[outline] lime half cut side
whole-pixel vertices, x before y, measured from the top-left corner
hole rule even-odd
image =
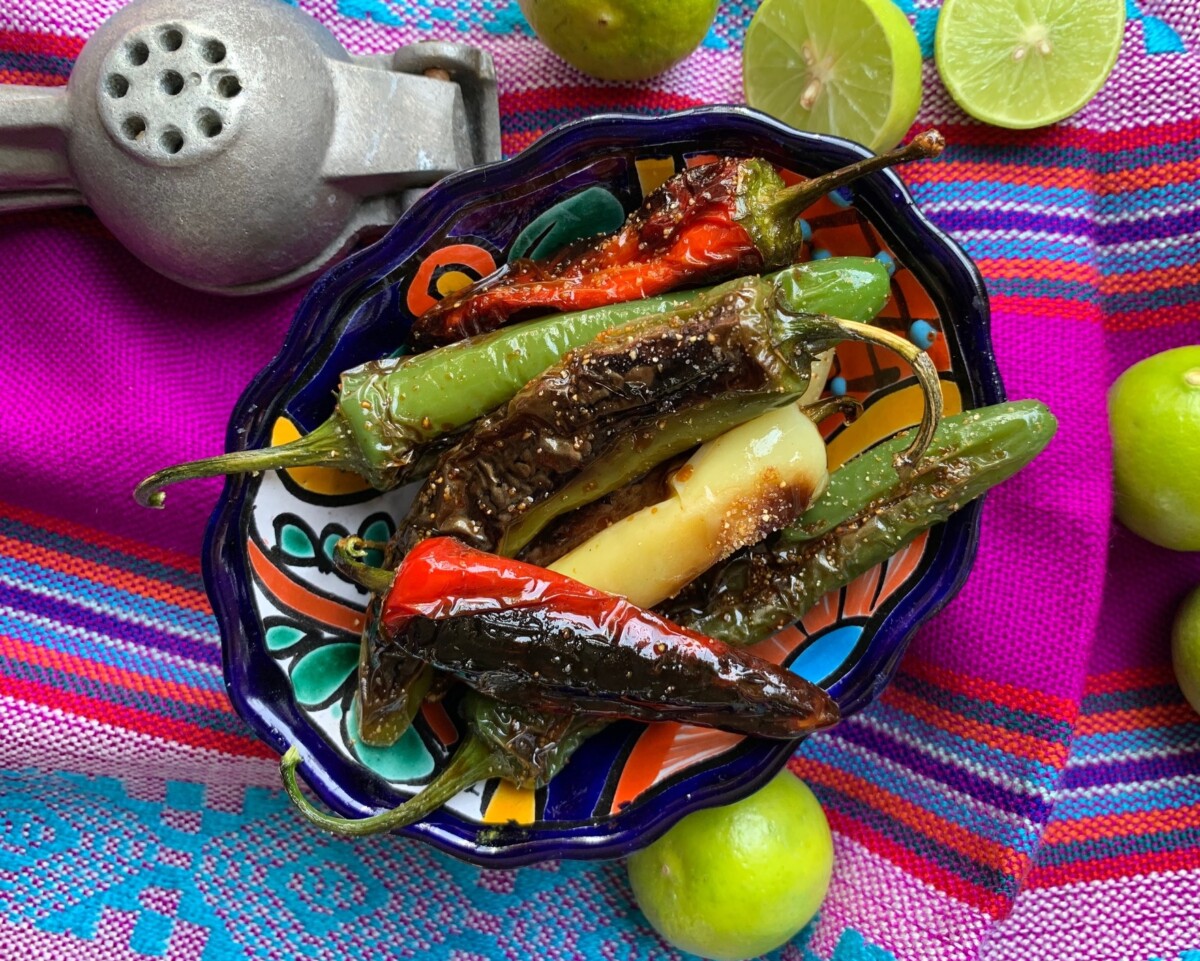
[[[1126,15],[1125,0],[946,0],[940,13],[935,41],[936,64],[947,90],[964,111],[980,121],[1007,128],[1024,129],[1050,124],[1076,113],[1097,93],[1113,69],[1123,37]]]
[[[918,41],[907,19],[892,0],[764,0],[747,31],[743,52],[744,93],[748,104],[798,129],[840,136],[860,143],[878,152],[894,147],[912,125],[921,101],[921,56]]]

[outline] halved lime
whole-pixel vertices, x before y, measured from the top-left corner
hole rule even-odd
[[[921,52],[909,21],[892,0],[764,0],[748,28],[743,49],[744,90],[747,103],[801,130],[832,134],[859,142],[878,152],[896,146],[913,123],[921,100]]]
[[[1031,128],[1053,123],[1077,112],[1100,90],[1114,66],[1124,34],[1126,14],[1125,0],[945,0],[940,13],[935,40],[936,63],[944,84],[956,102],[970,115],[989,124],[1016,129]]]

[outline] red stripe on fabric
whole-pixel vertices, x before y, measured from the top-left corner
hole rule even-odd
[[[983,181],[1035,187],[1046,186],[1085,189],[1106,196],[1200,180],[1200,158],[1107,172],[1101,172],[1079,167],[1055,166],[1008,162],[979,162],[956,160],[942,164],[914,164],[904,168],[903,177],[907,183],[937,184],[954,182],[966,185]]]
[[[1151,810],[1136,810],[1061,821],[1050,820],[1042,834],[1042,843],[1048,845],[1102,839],[1134,838],[1140,836],[1186,830],[1200,824],[1200,802],[1189,806]]]
[[[1118,131],[1099,131],[1055,125],[1027,131],[1012,130],[976,124],[965,125],[951,124],[937,125],[950,145],[993,146],[1002,148],[1014,155],[1023,148],[1040,147],[1063,147],[1089,150],[1093,152],[1118,153],[1135,149],[1200,140],[1200,118],[1172,123],[1129,128]]]
[[[6,677],[4,694],[27,702],[110,725],[127,729],[168,741],[248,757],[276,757],[275,753],[265,744],[254,739],[203,728],[127,706],[116,705],[75,692],[65,692],[34,682]]]
[[[936,706],[918,696],[893,686],[885,689],[880,697],[884,702],[938,729],[945,730],[1012,755],[1060,767],[1066,763],[1069,751],[1067,742],[1039,738],[1034,735],[964,717],[954,711]]]
[[[1048,888],[1163,872],[1200,869],[1200,848],[1192,847],[1170,851],[1138,853],[1078,861],[1062,865],[1036,865],[1025,882],[1029,888]]]
[[[611,108],[615,107],[675,110],[704,105],[703,100],[668,92],[631,88],[584,86],[569,85],[502,93],[499,98],[501,114],[534,112],[552,110],[564,110],[564,104],[569,104],[571,113],[583,108]]]
[[[831,827],[835,832],[849,837],[872,853],[894,864],[907,874],[928,884],[944,894],[997,920],[1006,917],[1012,909],[1012,898],[983,889],[967,881],[957,874],[932,862],[872,828],[833,809],[827,809],[826,813]]]
[[[0,49],[20,53],[34,53],[75,59],[87,41],[81,38],[34,32],[6,31],[0,29]]]
[[[1195,284],[1200,284],[1200,263],[1192,263],[1171,267],[1154,268],[1131,273],[1100,276],[1099,283],[1101,291],[1106,295],[1138,293],[1147,293]],[[1064,274],[1060,270],[1060,276],[1064,279],[1072,279]],[[1067,267],[1062,263],[1059,267]]]
[[[1004,707],[1038,714],[1057,721],[1073,722],[1079,708],[1073,700],[1063,697],[960,673],[910,656],[903,661],[902,671],[912,677],[938,686],[950,692],[964,694],[974,698],[986,700]]]
[[[976,835],[966,828],[940,817],[928,810],[847,771],[800,758],[791,767],[804,780],[825,786],[871,807],[887,817],[899,822],[929,838],[931,843],[943,846],[983,866],[1009,876],[1016,876],[1024,870],[1028,859],[1009,848]]]
[[[222,691],[193,687],[183,683],[150,677],[90,659],[30,643],[6,634],[0,634],[0,653],[27,664],[122,687],[128,690],[152,695],[177,702],[230,714],[235,712]]]
[[[1076,726],[1075,735],[1080,736],[1114,733],[1149,728],[1156,728],[1196,724],[1200,721],[1195,710],[1186,701],[1138,708],[1087,714],[1082,714]]]
[[[1170,664],[1165,663],[1151,666],[1133,668],[1087,676],[1084,686],[1084,697],[1095,694],[1116,693],[1142,688],[1157,687],[1176,683],[1175,675]]]
[[[1151,330],[1162,327],[1180,326],[1196,322],[1197,305],[1189,300],[1163,307],[1139,311],[1109,313],[1104,318],[1105,331],[1116,333]]]
[[[60,535],[86,541],[145,560],[173,567],[190,573],[199,574],[201,569],[199,558],[181,552],[167,550],[30,510],[11,503],[0,501],[0,515],[25,524],[47,530]]]
[[[162,581],[142,576],[126,570],[81,559],[76,556],[0,535],[0,553],[44,568],[84,579],[132,594],[156,600],[179,607],[211,614],[211,607],[204,592],[181,587]]]
[[[1052,317],[1056,320],[1064,320],[1096,324],[1105,324],[1105,318],[1096,302],[1088,300],[1077,300],[1055,297],[1038,297],[1015,295],[991,294],[989,298],[993,316],[1004,314],[1014,314],[1038,317]]]

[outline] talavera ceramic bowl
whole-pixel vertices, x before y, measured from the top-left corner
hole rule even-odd
[[[705,108],[652,119],[608,114],[565,125],[511,160],[453,175],[432,188],[383,239],[320,278],[302,304],[278,357],[254,379],[233,412],[228,449],[264,446],[312,429],[330,414],[340,371],[398,350],[414,317],[443,295],[516,255],[541,255],[582,234],[610,230],[670,173],[715,154],[759,156],[801,176],[819,173],[867,156],[863,148],[835,138],[800,134],[756,112],[734,108]],[[412,729],[391,749],[370,748],[357,741],[353,692],[363,594],[333,570],[329,550],[347,532],[386,539],[411,496],[410,489],[381,494],[342,474],[318,468],[231,478],[207,532],[204,578],[222,629],[226,678],[233,704],[259,735],[281,752],[292,743],[300,746],[304,779],[327,805],[346,816],[360,816],[396,805],[437,774],[462,734],[452,706],[426,706]],[[546,858],[609,858],[644,846],[690,810],[736,799],[762,783],[782,766],[795,746],[677,725],[617,723],[585,743],[549,786],[533,793],[496,780],[478,785],[405,833],[484,866],[516,865]],[[809,209],[810,256],[877,254],[894,266],[893,295],[879,323],[905,335],[920,320],[941,332],[931,351],[941,373],[948,413],[1004,399],[989,343],[986,298],[980,277],[963,253],[921,215],[895,173],[874,174]],[[955,593],[968,572],[975,549],[979,507],[972,505],[877,569],[828,597],[800,622],[759,646],[759,652],[827,688],[847,715],[867,705],[886,684],[915,628]],[[918,418],[921,398],[910,370],[890,354],[857,344],[840,349],[836,373],[867,410],[854,425],[829,432],[831,467]]]

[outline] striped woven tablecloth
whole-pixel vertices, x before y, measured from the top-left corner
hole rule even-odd
[[[1194,0],[1129,0],[1126,42],[1112,79],[1080,116],[1050,129],[1019,134],[974,125],[951,104],[928,61],[920,126],[936,123],[951,140],[945,159],[904,170],[920,205],[974,256],[991,290],[996,351],[1010,396],[1043,398],[1061,418],[1060,434],[1043,458],[988,499],[976,571],[960,597],[918,634],[894,684],[871,709],[805,744],[793,766],[817,791],[835,830],[837,867],[821,916],[777,955],[784,959],[1097,959],[1195,961],[1200,957],[1200,721],[1174,687],[1166,647],[1173,607],[1200,578],[1200,559],[1154,549],[1113,525],[1104,390],[1129,362],[1200,336],[1200,10]],[[153,467],[218,450],[235,397],[278,347],[300,293],[228,301],[184,291],[140,265],[84,210],[0,217],[0,388],[0,958],[207,961],[259,958],[606,959],[674,958],[636,912],[620,864],[548,863],[511,872],[481,871],[402,839],[337,842],[303,827],[278,790],[275,760],[233,714],[222,689],[217,632],[198,575],[199,537],[219,486],[196,484],[161,514],[134,509],[129,489]],[[666,76],[639,87],[594,84],[561,64],[528,34],[515,0],[302,0],[354,52],[372,52],[432,36],[489,48],[500,71],[504,150],[511,155],[557,123],[603,109],[651,113],[739,98],[739,46],[754,3],[726,2],[701,50]],[[63,84],[82,44],[119,0],[6,0],[0,7],[0,83]],[[930,55],[937,3],[900,0]]]

